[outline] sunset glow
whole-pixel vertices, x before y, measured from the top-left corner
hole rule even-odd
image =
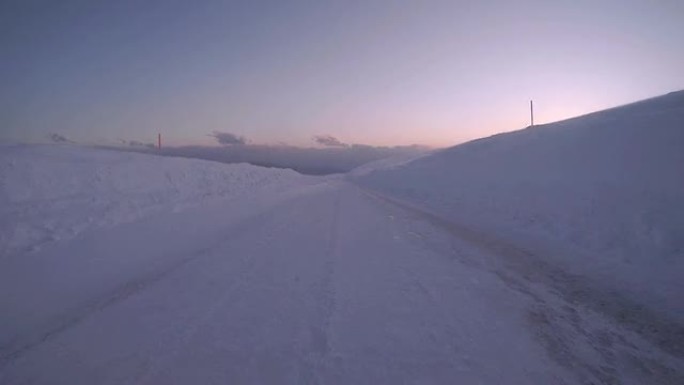
[[[40,140],[53,131],[82,142],[129,140],[154,141],[160,131],[171,144],[211,143],[207,134],[216,130],[234,132],[256,143],[280,143],[309,146],[313,135],[331,134],[346,142],[379,145],[423,144],[443,147],[474,138],[525,127],[529,123],[528,100],[535,99],[538,123],[545,123],[684,88],[684,28],[684,2],[619,1],[526,1],[522,2],[398,1],[350,2],[191,2],[171,3],[133,2],[47,2],[37,8],[24,2],[3,5],[3,60],[0,66],[3,85],[0,96],[1,136],[4,140]]]

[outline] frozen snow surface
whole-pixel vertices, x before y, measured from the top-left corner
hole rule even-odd
[[[656,98],[551,124],[536,126],[459,145],[401,167],[367,174],[359,180],[362,184],[428,210],[442,217],[515,244],[549,263],[560,264],[578,274],[588,275],[612,288],[639,300],[646,306],[684,321],[684,90]]]
[[[4,146],[0,155],[2,248],[0,259],[0,384],[677,384],[684,384],[684,325],[675,290],[681,290],[682,129],[682,93],[617,109],[469,143],[415,160],[394,159],[365,166],[346,177],[306,177],[290,171],[64,146]]]

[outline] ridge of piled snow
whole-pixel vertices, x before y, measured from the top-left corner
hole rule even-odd
[[[684,90],[655,98],[555,123],[531,127],[462,144],[393,169],[376,171],[357,178],[360,184],[425,208],[447,218],[532,247],[540,247],[545,257],[581,273],[590,275],[620,290],[629,292],[644,303],[684,319],[681,296],[684,291]]]
[[[221,199],[232,199],[249,194],[278,194],[310,182],[312,178],[301,175],[291,170],[266,168],[245,164],[224,164],[201,160],[174,158],[65,145],[4,145],[0,150],[0,255],[34,249],[47,242],[71,238],[88,229],[134,221],[164,211],[177,211],[209,201]]]

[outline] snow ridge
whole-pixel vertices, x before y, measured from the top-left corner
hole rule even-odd
[[[7,145],[0,148],[0,256],[38,249],[41,244],[63,239],[70,239],[89,229],[114,226],[166,211],[178,211],[220,199],[232,200],[244,195],[262,192],[281,193],[312,180],[291,170],[283,169],[271,169],[244,164],[227,165],[208,161],[171,158],[125,152],[110,151],[67,145]]]
[[[381,170],[354,178],[360,184],[429,209],[454,222],[463,224],[536,249],[550,261],[583,275],[587,274],[635,297],[654,308],[684,321],[680,292],[684,292],[684,176],[684,90],[660,97],[551,124],[541,125],[465,143],[392,169]]]

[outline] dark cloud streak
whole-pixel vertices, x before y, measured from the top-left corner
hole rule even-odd
[[[65,137],[65,136],[55,133],[50,133],[52,134],[48,135],[49,139],[56,143],[67,143],[72,142]]]
[[[347,144],[346,144],[342,142],[338,139],[330,135],[317,135],[313,137],[313,140],[318,144],[329,147],[347,147]]]
[[[224,145],[243,145],[247,143],[246,139],[244,137],[228,132],[224,132],[214,131],[210,136],[214,137],[219,144]]]

